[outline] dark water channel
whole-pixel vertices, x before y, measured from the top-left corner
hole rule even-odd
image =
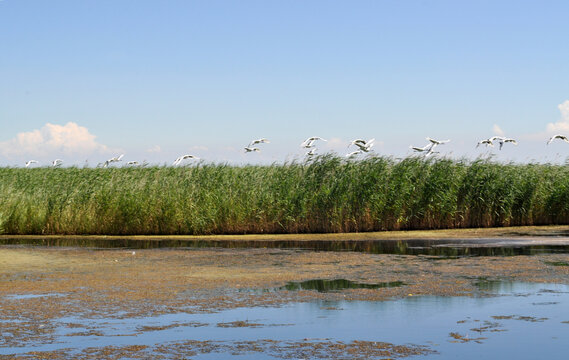
[[[189,340],[202,341],[212,340],[220,344],[235,344],[242,341],[258,341],[262,339],[288,344],[295,341],[314,342],[324,341],[333,342],[367,341],[422,345],[437,353],[419,355],[410,358],[455,359],[566,359],[569,352],[569,285],[506,282],[482,281],[477,285],[497,296],[473,298],[424,296],[377,302],[355,301],[291,303],[280,307],[261,307],[239,308],[213,313],[178,313],[142,318],[122,318],[88,319],[80,317],[58,318],[54,339],[46,343],[30,342],[18,347],[0,347],[0,355],[23,354],[32,351],[56,351],[60,349],[73,349],[78,352],[90,348],[109,346],[142,345],[161,346]],[[238,358],[247,359],[267,359],[282,358],[277,354],[266,352],[239,353],[234,350],[198,353],[195,358],[206,359]],[[74,324],[71,328],[65,324]]]
[[[315,279],[299,282],[290,282],[278,290],[315,290],[319,292],[326,292],[337,291],[345,289],[375,289],[391,287],[396,287],[404,285],[404,283],[400,281],[386,282],[370,284],[368,283],[359,283],[344,279]]]
[[[352,251],[376,254],[424,255],[451,257],[468,256],[504,256],[527,255],[550,253],[569,253],[569,237],[517,237],[450,239],[377,240],[250,240],[242,239],[236,240],[228,239],[224,240],[214,239],[150,239],[65,237],[37,238],[22,237],[18,238],[2,237],[0,241],[0,245],[21,245],[110,248],[144,249],[167,248],[263,248],[300,249],[320,251]]]

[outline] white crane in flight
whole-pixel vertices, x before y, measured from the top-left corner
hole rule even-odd
[[[477,148],[481,145],[486,145],[486,147],[491,146],[489,147],[494,147],[492,138],[488,138],[490,139],[484,139],[477,142],[476,148]]]
[[[569,143],[569,140],[567,136],[559,134],[556,134],[551,137],[547,143],[548,146],[553,140],[558,139],[562,140]]]
[[[311,157],[317,155],[316,152],[317,148],[313,147],[314,148],[311,148],[309,152],[306,153],[306,156]]]
[[[104,164],[103,167],[107,168],[109,164],[116,162],[122,161],[124,154],[122,154],[120,155],[107,160]]]
[[[362,139],[356,139],[351,142],[348,146],[349,147],[353,145],[357,146],[361,151],[365,152],[369,152],[373,146],[374,144],[375,138],[373,138],[366,141]]]
[[[507,143],[511,143],[515,145],[519,145],[518,144],[516,140],[512,138],[508,138],[501,136],[495,136],[489,139],[493,142],[496,141],[498,141],[499,145],[499,150],[501,150],[504,144]]]
[[[431,152],[436,145],[437,144],[431,143],[428,144],[423,147],[411,146],[409,147],[416,152],[423,152],[427,153]]]
[[[304,148],[311,148],[313,147],[315,142],[320,140],[323,141],[327,141],[327,140],[320,137],[310,137],[303,142],[302,142],[300,146]]]
[[[173,162],[173,166],[179,165],[181,162],[187,159],[194,159],[198,160],[199,158],[195,156],[190,154],[186,154],[179,157]]]
[[[244,149],[246,153],[253,152],[260,152],[260,149],[256,147],[252,147],[248,146],[244,148]]]
[[[449,140],[436,140],[429,137],[428,137],[425,139],[436,145],[440,145],[445,144],[449,142],[450,142],[450,138]]]
[[[351,152],[347,154],[346,153],[346,157],[351,158],[356,156],[360,154],[362,154],[365,152],[362,150],[357,150],[352,152]]]
[[[252,140],[247,147],[251,147],[257,144],[265,143],[269,143],[269,140],[265,138],[259,138],[261,139]]]

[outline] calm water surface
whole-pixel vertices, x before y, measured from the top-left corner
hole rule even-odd
[[[0,237],[0,245],[21,245],[67,247],[113,248],[140,249],[175,248],[262,248],[299,249],[321,251],[352,251],[379,254],[423,255],[454,257],[459,256],[507,256],[558,253],[569,253],[569,236],[476,238],[384,240],[243,240],[218,240],[214,239],[202,240],[154,239],[150,240],[123,238],[113,238],[109,239],[101,238],[89,238],[66,236],[61,238],[9,237]]]
[[[567,359],[569,351],[569,286],[565,285],[481,281],[478,285],[498,296],[477,298],[461,297],[410,296],[401,300],[376,302],[357,301],[293,303],[280,307],[256,307],[227,310],[216,313],[196,314],[179,313],[143,318],[106,319],[62,318],[58,320],[54,341],[50,343],[29,343],[24,346],[0,348],[0,355],[26,353],[32,351],[50,351],[72,347],[78,351],[88,348],[137,344],[144,345],[157,345],[193,340],[211,340],[230,343],[245,340],[271,339],[281,341],[318,341],[325,340],[349,342],[353,340],[425,345],[438,354],[416,356],[412,358],[453,359],[509,358],[514,359]],[[236,358],[259,359],[273,359],[270,354],[256,353],[235,356],[230,353],[202,353],[195,357],[202,359]],[[245,327],[230,326],[236,322],[246,323]],[[85,332],[94,330],[97,335],[85,336]],[[73,323],[76,327],[68,328],[67,323]]]

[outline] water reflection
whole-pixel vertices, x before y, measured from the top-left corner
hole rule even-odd
[[[391,240],[256,240],[228,239],[224,240],[214,239],[171,239],[93,238],[71,237],[27,238],[0,238],[0,245],[25,245],[48,246],[145,249],[164,248],[262,248],[303,249],[321,251],[352,251],[379,254],[425,255],[444,257],[479,256],[502,256],[529,255],[549,253],[569,253],[569,239],[562,239],[554,238],[550,240],[542,238],[538,240],[514,238],[435,239]]]
[[[392,287],[397,287],[405,284],[401,281],[385,282],[372,284],[366,283],[359,283],[344,279],[334,279],[330,280],[326,279],[315,279],[299,282],[290,282],[280,289],[292,291],[297,290],[315,290],[319,292],[324,292],[337,291],[345,289],[374,289]]]

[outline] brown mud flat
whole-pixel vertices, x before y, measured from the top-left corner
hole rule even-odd
[[[227,354],[244,356],[259,353],[266,354],[276,359],[362,359],[384,359],[403,358],[415,355],[424,355],[436,353],[424,346],[410,345],[397,345],[381,342],[359,341],[346,342],[336,341],[327,341],[307,339],[306,341],[284,342],[265,339],[254,341],[241,341],[230,343],[219,341],[198,341],[194,340],[154,347],[141,345],[119,346],[107,346],[99,348],[89,348],[73,354],[72,358],[84,360],[101,359],[185,359],[202,354],[220,354],[220,358],[227,358]],[[9,359],[56,359],[71,358],[67,350],[48,352],[32,352],[27,355],[9,357]],[[0,359],[4,358],[0,354]]]
[[[55,335],[54,321],[69,316],[87,318],[121,318],[144,317],[184,312],[199,313],[254,306],[277,306],[292,302],[355,300],[378,301],[424,295],[451,296],[490,296],[477,284],[481,279],[569,284],[569,266],[557,266],[569,262],[569,254],[545,254],[529,256],[494,257],[464,257],[449,259],[439,257],[341,252],[321,252],[281,249],[154,249],[144,250],[26,247],[0,247],[0,317],[3,335],[0,341],[0,347],[18,347],[38,341],[49,342]],[[295,358],[295,354],[316,358],[354,358],[401,357],[430,352],[429,348],[381,343],[355,342],[306,341],[293,344],[272,339],[253,342],[231,343],[200,341],[171,344],[149,348],[137,346],[109,347],[83,350],[76,358],[101,358],[140,357],[169,358],[173,353],[181,357],[210,352],[239,352],[241,348],[247,351],[267,352],[278,358]],[[287,291],[262,291],[266,289],[281,289],[288,283],[315,279],[343,279],[370,284],[402,282],[402,286],[354,289],[325,292],[309,290]],[[27,353],[19,358],[64,358],[70,355],[64,349],[51,352]],[[85,336],[97,336],[97,328],[85,332]],[[72,329],[79,324],[69,323],[67,327]],[[247,327],[254,324],[228,324]],[[292,349],[304,349],[301,354]]]

